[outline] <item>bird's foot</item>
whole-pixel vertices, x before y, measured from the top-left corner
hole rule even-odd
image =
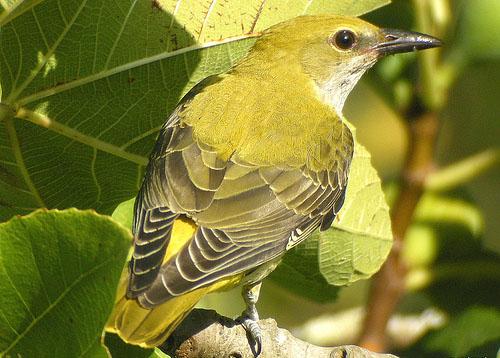
[[[247,333],[252,351],[255,357],[259,356],[262,350],[262,332],[260,327],[258,323],[258,315],[250,314],[246,311],[236,320],[245,328]]]

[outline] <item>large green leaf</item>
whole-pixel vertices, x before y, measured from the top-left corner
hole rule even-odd
[[[66,207],[93,208],[109,214],[118,203],[133,196],[137,190],[147,158],[158,129],[182,95],[198,81],[208,75],[226,70],[247,51],[253,40],[234,41],[233,35],[243,39],[275,23],[301,14],[334,13],[357,15],[385,4],[388,0],[357,1],[353,0],[331,1],[322,0],[272,1],[251,0],[233,1],[191,0],[133,1],[77,0],[73,1],[41,0],[35,1],[1,2],[8,8],[0,14],[1,38],[0,74],[3,103],[16,111],[15,118],[0,110],[0,220],[18,213],[26,213],[38,207]]]
[[[377,271],[385,260],[392,245],[392,236],[389,212],[377,173],[370,163],[371,157],[363,146],[356,144],[355,153],[351,167],[345,203],[331,229],[318,233],[320,243],[319,250],[319,263],[321,271],[329,283],[337,285],[345,285],[369,277]]]
[[[0,226],[0,356],[51,357],[106,356],[106,352],[100,343],[103,327],[112,309],[118,282],[127,254],[131,237],[127,231],[107,217],[98,215],[94,212],[70,209],[63,211],[38,211],[25,217],[16,217]]]

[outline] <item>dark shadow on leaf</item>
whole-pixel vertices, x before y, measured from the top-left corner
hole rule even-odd
[[[193,84],[190,77],[200,61],[200,51],[189,51],[181,55],[169,57],[167,53],[196,44],[193,36],[165,10],[153,1],[123,2],[120,10],[114,2],[102,1],[99,12],[90,4],[79,7],[69,2],[63,6],[55,1],[45,1],[34,6],[33,11],[38,14],[38,24],[31,19],[31,11],[18,16],[2,29],[2,45],[5,55],[0,57],[0,66],[4,101],[12,93],[19,92],[10,104],[16,106],[18,101],[28,110],[43,114],[52,121],[77,132],[82,135],[63,134],[50,126],[46,128],[18,118],[12,121],[28,176],[46,208],[92,208],[109,215],[119,203],[136,195],[144,167],[125,158],[117,156],[96,148],[92,140],[99,140],[134,155],[147,158],[152,147],[159,128],[182,96]],[[40,205],[30,194],[21,170],[7,172],[9,180],[23,185],[19,190],[14,186],[2,200],[5,204],[0,207],[0,222],[17,214],[24,214],[18,207],[35,208]],[[28,77],[44,56],[49,58],[30,82]],[[0,137],[9,138],[5,124],[0,121]],[[19,69],[19,78],[11,78],[7,69]],[[28,84],[20,92],[15,89],[22,83]]]

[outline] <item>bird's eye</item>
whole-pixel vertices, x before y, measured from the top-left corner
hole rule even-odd
[[[334,35],[333,40],[335,41],[333,41],[336,47],[342,50],[347,50],[352,48],[356,42],[356,36],[352,31],[348,30],[340,30]]]

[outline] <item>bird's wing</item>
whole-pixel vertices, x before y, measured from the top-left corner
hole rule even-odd
[[[130,274],[127,294],[129,298],[136,297],[141,293],[148,289],[157,276],[168,246],[174,221],[182,213],[201,211],[207,208],[211,203],[215,192],[222,182],[225,171],[226,163],[218,158],[215,152],[196,144],[193,139],[191,128],[182,126],[180,119],[180,113],[195,94],[215,78],[209,78],[197,86],[186,96],[161,129],[155,146],[151,154],[150,159],[142,185],[135,202],[133,227],[134,241],[134,250],[129,265]]]
[[[175,257],[162,267],[157,278],[148,290],[139,298],[142,305],[149,307],[157,305],[171,298],[218,281],[223,278],[250,271],[264,263],[280,257],[289,249],[302,241],[327,220],[329,225],[343,202],[351,153],[346,163],[347,167],[337,166],[347,173],[326,171],[322,173],[314,173],[304,168],[286,169],[252,166],[230,160],[227,164],[223,181],[213,196],[213,200],[209,207],[202,211],[190,214],[197,224],[198,228],[193,239],[182,248]]]

